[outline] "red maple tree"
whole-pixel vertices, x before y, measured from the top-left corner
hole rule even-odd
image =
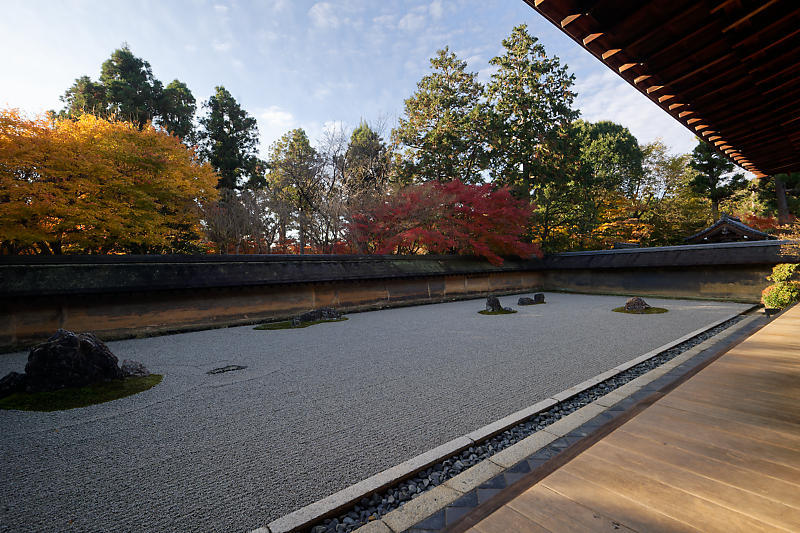
[[[470,185],[454,180],[447,182],[431,182],[407,187],[392,195],[388,195],[352,216],[350,234],[356,248],[364,252],[380,254],[416,254],[423,253],[472,255],[484,257],[495,265],[503,264],[502,256],[513,255],[525,258],[534,255],[541,256],[539,246],[526,241],[524,235],[531,213],[531,206],[513,197],[507,188],[494,188],[490,184]]]

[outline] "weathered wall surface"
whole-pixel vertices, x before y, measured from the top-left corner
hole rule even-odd
[[[299,312],[323,306],[334,306],[346,312],[480,297],[489,294],[508,294],[542,290],[564,290],[594,293],[717,299],[757,302],[773,264],[786,260],[779,257],[780,242],[758,242],[558,254],[539,260],[507,260],[500,268],[477,259],[454,257],[318,256],[112,257],[4,258],[0,261],[0,349],[8,350],[40,341],[60,327],[81,331],[93,331],[106,339],[251,323],[289,317]]]

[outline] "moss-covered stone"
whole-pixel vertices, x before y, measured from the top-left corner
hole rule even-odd
[[[255,327],[256,330],[271,330],[294,329],[303,328],[322,323],[335,322],[339,322],[347,320],[347,317],[341,317],[337,319],[317,320],[318,321],[302,322],[297,326],[292,325],[292,320],[263,324]]]
[[[478,311],[479,314],[486,315],[499,315],[512,314],[517,313],[517,310],[504,309],[499,311],[494,311],[484,310]]]
[[[67,388],[55,391],[30,393],[25,392],[12,394],[0,400],[0,409],[8,410],[41,411],[49,412],[84,407],[123,398],[150,389],[162,381],[163,376],[158,374],[153,374],[142,377],[131,377],[103,382],[77,388]]]

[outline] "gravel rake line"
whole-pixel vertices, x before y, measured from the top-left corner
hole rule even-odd
[[[734,325],[745,318],[744,313],[726,321],[605,380],[525,420],[506,430],[417,473],[389,488],[362,499],[348,510],[333,518],[328,518],[304,531],[311,533],[349,533],[373,520],[377,520],[423,493],[443,483],[502,450],[513,445],[618,388],[660,366],[688,350]]]

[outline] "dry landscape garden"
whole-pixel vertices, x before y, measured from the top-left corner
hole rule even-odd
[[[319,139],[294,126],[263,147],[257,120],[219,80],[208,99],[199,103],[186,82],[159,80],[148,59],[124,42],[92,73],[79,72],[60,97],[63,107],[36,115],[10,104],[0,107],[0,506],[0,531],[255,531],[259,533],[396,533],[536,531],[800,531],[800,306],[800,149],[800,139],[796,88],[799,9],[772,2],[631,2],[525,1],[569,37],[692,131],[697,145],[683,154],[658,139],[642,142],[623,124],[582,119],[574,72],[524,24],[517,24],[479,66],[442,42],[396,118],[362,117],[357,126],[327,125]],[[737,125],[759,114],[780,113],[780,127],[741,132]],[[742,108],[729,105],[745,72],[756,77],[757,94],[741,89]]]

